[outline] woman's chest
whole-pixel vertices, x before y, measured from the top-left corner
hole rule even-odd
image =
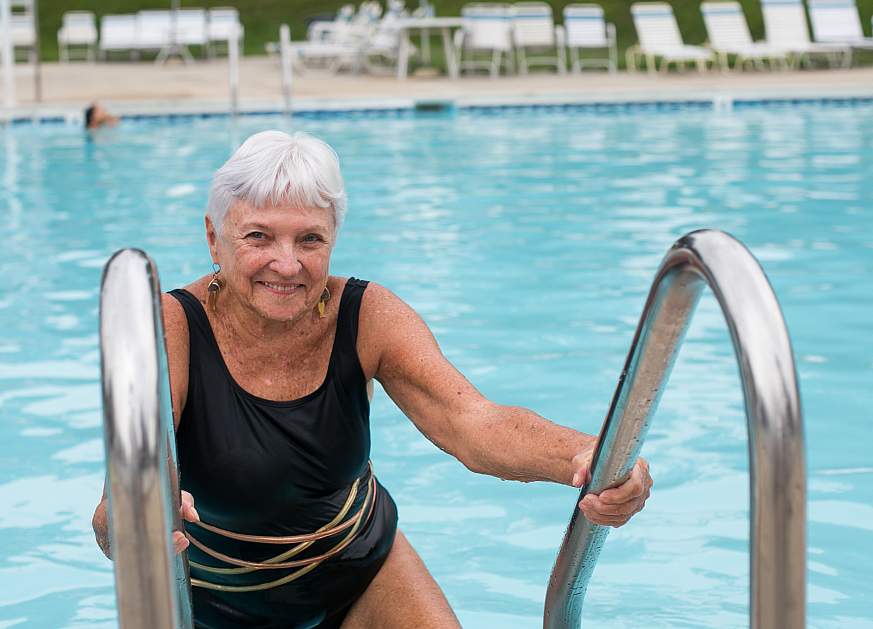
[[[241,348],[235,351],[222,351],[223,359],[233,379],[246,391],[260,398],[276,401],[286,401],[302,398],[316,390],[323,384],[328,375],[330,359],[330,347],[304,351],[291,345],[268,350]]]

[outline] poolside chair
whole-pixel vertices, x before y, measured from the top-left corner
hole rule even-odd
[[[586,66],[606,68],[611,74],[617,70],[617,57],[616,34],[615,25],[605,22],[602,6],[594,4],[570,4],[565,7],[563,13],[566,43],[570,53],[572,71],[577,74]],[[582,52],[588,50],[602,50],[607,53],[607,57],[590,57],[582,58]]]
[[[511,22],[512,26],[512,37],[520,74],[528,74],[529,65],[533,64],[540,65],[555,66],[559,74],[566,74],[566,57],[564,27],[555,25],[551,6],[545,2],[516,2],[512,8]],[[538,53],[553,52],[555,54],[528,56],[528,52]]]
[[[105,60],[109,53],[115,52],[126,51],[132,56],[138,56],[138,23],[136,15],[115,15],[109,14],[102,17],[100,23],[100,30],[99,51],[100,59]]]
[[[23,51],[27,59],[31,63],[35,62],[36,55],[36,32],[32,13],[12,13],[10,17],[9,27],[13,49],[13,59],[17,58],[19,51]]]
[[[347,5],[340,9],[333,21],[312,21],[307,31],[307,39],[303,42],[294,42],[289,46],[295,68],[300,72],[316,69],[322,69],[332,73],[347,68],[355,72],[359,71],[364,65],[364,50],[375,28],[374,17],[381,13],[381,8],[373,3],[363,3],[356,14],[353,6]]]
[[[240,23],[238,10],[233,7],[217,7],[208,10],[207,29],[207,55],[211,57],[215,55],[218,47],[223,44],[226,51],[227,43],[235,33],[238,38],[240,51],[242,50],[244,41],[244,26]]]
[[[136,15],[137,31],[136,46],[139,51],[160,51],[168,47],[171,43],[173,24],[172,12],[167,10],[141,10]]]
[[[70,51],[76,47],[84,47],[85,59],[92,62],[95,60],[98,37],[95,15],[89,11],[71,11],[63,13],[62,20],[62,25],[57,34],[57,39],[61,62],[68,62],[70,58]]]
[[[455,47],[459,52],[459,67],[462,72],[468,70],[487,69],[492,78],[497,77],[505,63],[508,72],[513,72],[511,22],[511,11],[509,5],[493,3],[470,3],[461,7],[461,15],[463,19],[463,27],[455,32]],[[483,53],[488,56],[485,60],[475,58]]]
[[[387,70],[394,72],[397,68],[402,56],[406,56],[405,62],[408,68],[408,59],[416,53],[416,48],[409,42],[404,48],[401,44],[402,33],[399,27],[399,21],[407,17],[403,0],[387,0],[387,10],[378,22],[364,45],[362,54],[364,63],[368,72],[375,73],[383,73]]]
[[[786,67],[788,63],[786,51],[763,42],[753,42],[741,5],[733,0],[711,0],[702,3],[701,8],[709,38],[709,45],[716,53],[723,71],[729,69],[729,56],[735,56],[734,68],[744,68],[750,64],[759,69],[763,68],[763,62],[768,61],[771,67],[775,66]]]
[[[189,9],[181,9],[176,12],[174,28],[175,28],[175,44],[182,46],[189,50],[191,46],[198,46],[204,54],[208,43],[208,37],[207,14],[206,10],[201,8],[191,8]]]
[[[632,15],[640,44],[627,50],[628,69],[637,69],[637,57],[645,58],[649,73],[655,72],[658,59],[661,61],[660,70],[665,73],[671,63],[683,69],[690,63],[695,63],[699,71],[703,71],[714,60],[712,51],[704,47],[684,44],[670,4],[662,2],[648,2],[631,4]]]
[[[864,37],[857,8],[854,3],[849,0],[808,0],[809,11],[815,41],[820,43],[841,44],[849,46],[849,51],[844,55],[843,64],[846,68],[852,65],[852,49],[873,49],[873,38]]]
[[[824,57],[831,67],[844,60],[851,52],[851,47],[843,44],[835,44],[815,43],[810,40],[805,10],[801,0],[762,0],[762,10],[767,38],[767,43],[788,53],[792,66],[810,65],[814,56]]]

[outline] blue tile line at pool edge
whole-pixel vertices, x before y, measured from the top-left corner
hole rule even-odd
[[[441,114],[452,112],[486,115],[510,112],[535,111],[572,111],[602,113],[612,113],[636,111],[663,111],[714,110],[722,106],[732,109],[748,109],[766,107],[809,106],[827,106],[831,107],[873,105],[873,96],[727,98],[722,101],[707,98],[683,100],[619,101],[519,103],[459,104],[449,101],[421,101],[410,106],[374,107],[326,109],[307,109],[290,113],[294,118],[321,119],[340,117],[400,117]],[[225,118],[234,115],[227,111],[206,112],[166,112],[122,114],[123,120],[181,120]],[[56,115],[44,117],[21,116],[0,122],[0,126],[6,125],[19,126],[30,124],[74,124],[73,120],[65,116]],[[239,117],[274,116],[289,115],[281,109],[236,112]],[[76,124],[82,122],[74,119]]]

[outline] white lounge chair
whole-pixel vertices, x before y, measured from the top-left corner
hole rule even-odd
[[[838,64],[852,51],[848,45],[815,43],[810,40],[805,10],[801,0],[762,0],[762,10],[767,38],[767,43],[788,53],[793,65],[810,65],[813,56],[823,56],[831,67]]]
[[[62,20],[62,25],[57,34],[57,39],[61,62],[66,62],[70,60],[70,51],[76,47],[84,47],[85,59],[92,62],[95,60],[98,37],[95,15],[89,11],[71,11],[63,13]]]
[[[407,68],[409,59],[416,52],[416,48],[409,43],[402,45],[402,33],[399,26],[401,20],[408,17],[402,0],[388,0],[387,10],[378,22],[365,45],[362,53],[367,72],[378,73],[383,73],[387,70],[396,72],[403,56]]]
[[[342,9],[333,21],[318,21],[311,23],[308,29],[306,41],[291,43],[290,50],[295,67],[300,72],[315,69],[323,69],[333,73],[344,68],[348,68],[355,72],[360,70],[364,63],[364,50],[375,27],[371,21],[371,17],[376,10],[364,5],[362,11],[351,17]]]
[[[132,55],[138,55],[138,23],[136,15],[115,15],[109,14],[102,17],[100,23],[100,33],[99,50],[101,59],[106,59],[109,53],[125,51]]]
[[[136,13],[137,31],[137,36],[134,44],[137,49],[143,51],[161,51],[170,45],[173,25],[172,12],[167,10],[143,10]]]
[[[177,11],[175,27],[176,31],[176,35],[175,39],[176,43],[185,46],[199,46],[204,52],[208,41],[207,13],[205,9],[195,8],[189,9],[181,9]]]
[[[684,44],[670,4],[662,2],[633,3],[630,8],[639,39],[639,46],[628,49],[627,56],[628,68],[637,69],[637,54],[646,60],[647,70],[652,73],[656,70],[658,58],[661,62],[660,70],[665,73],[671,63],[683,68],[692,63],[696,64],[699,71],[703,71],[713,59],[712,51],[704,47]]]
[[[584,4],[579,3],[567,5],[564,9],[563,14],[566,43],[570,53],[572,71],[578,74],[584,66],[607,68],[611,74],[617,70],[617,51],[615,26],[605,21],[602,6],[595,4]],[[589,56],[583,59],[582,54],[584,50],[602,50],[607,53],[607,57],[593,57]]]
[[[509,72],[514,71],[512,56],[511,11],[509,5],[493,3],[473,3],[462,6],[461,13],[464,22],[463,27],[455,32],[455,47],[459,52],[459,67],[462,72],[466,70],[487,69],[492,78],[497,76],[505,63]],[[475,58],[483,53],[490,55],[490,59],[484,60]]]
[[[763,62],[767,61],[771,66],[778,65],[783,67],[788,65],[787,54],[785,50],[777,48],[764,42],[756,42],[752,40],[746,19],[740,4],[733,0],[716,0],[702,2],[701,8],[709,38],[709,45],[717,54],[723,71],[729,69],[729,55],[735,56],[735,68],[745,68],[748,63],[759,69],[763,69]]]
[[[244,41],[244,26],[240,23],[238,10],[233,7],[219,7],[209,9],[207,24],[207,52],[208,56],[214,56],[218,47],[223,44],[226,50],[227,43],[235,33],[238,38],[240,51],[242,50]]]
[[[852,59],[851,54],[853,49],[873,49],[873,38],[864,37],[857,6],[850,0],[809,0],[808,4],[814,38],[816,42],[822,43],[839,44],[849,46],[849,51],[844,57],[844,66],[849,67]]]
[[[346,4],[340,8],[333,20],[316,20],[309,24],[305,41],[289,42],[288,50],[295,69],[301,73],[308,70],[319,69],[336,72],[345,67],[357,72],[364,66],[364,49],[372,36],[381,13],[381,6],[375,2],[363,2],[357,12],[354,5]],[[277,42],[267,42],[264,47],[269,55],[279,54],[281,44]]]
[[[192,56],[188,46],[195,45],[205,49],[207,41],[206,13],[204,9],[191,8],[174,11],[156,10],[145,10],[137,12],[138,32],[137,46],[140,51],[159,51],[156,61],[160,62],[171,56],[179,56],[186,62],[192,61]]]
[[[559,74],[566,74],[565,34],[563,26],[555,26],[551,6],[545,2],[516,2],[512,8],[512,35],[520,73],[527,74],[530,64],[555,66]],[[555,54],[547,55],[538,54],[551,51]],[[537,53],[535,56],[528,56],[528,52]]]
[[[13,49],[13,58],[17,58],[18,52],[23,50],[27,59],[31,64],[35,61],[36,53],[36,34],[32,12],[27,14],[11,14],[9,23],[11,38]]]

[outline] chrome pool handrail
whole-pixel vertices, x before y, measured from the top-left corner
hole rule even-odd
[[[104,268],[100,299],[100,336],[105,445],[111,542],[114,565],[119,626],[125,629],[188,629],[192,628],[191,597],[186,555],[173,552],[170,531],[182,529],[179,513],[180,500],[171,405],[157,271],[151,259],[141,250],[125,249],[114,254]]]
[[[802,629],[805,625],[806,554],[806,472],[803,425],[794,360],[787,330],[774,292],[758,262],[741,243],[725,233],[708,229],[689,233],[674,244],[662,262],[652,286],[593,457],[591,482],[581,490],[579,498],[621,484],[630,474],[705,283],[711,287],[724,313],[739,365],[748,425],[750,464],[750,626],[754,629]],[[609,529],[586,520],[575,506],[551,575],[545,603],[544,629],[579,628],[585,591]]]

